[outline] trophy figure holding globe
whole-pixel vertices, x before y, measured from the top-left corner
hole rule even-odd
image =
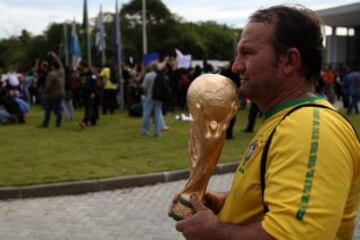
[[[230,121],[237,112],[238,104],[238,91],[235,84],[229,79],[221,75],[215,74],[204,74],[195,79],[191,84],[188,90],[187,97],[187,103],[192,119],[190,123],[190,132],[188,140],[188,157],[190,164],[190,175],[188,181],[180,194],[177,202],[173,207],[169,215],[176,220],[186,219],[185,218],[194,214],[194,211],[189,200],[191,194],[196,194],[199,199],[203,199],[210,178],[220,157],[222,149],[224,145],[226,130]]]

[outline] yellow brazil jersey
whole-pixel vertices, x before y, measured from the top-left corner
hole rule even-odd
[[[100,75],[103,78],[104,82],[104,89],[108,89],[115,90],[117,89],[117,84],[112,82],[111,81],[111,75],[110,68],[109,68],[106,67],[101,70]]]
[[[265,121],[253,139],[235,174],[233,184],[222,210],[218,213],[220,220],[225,223],[244,224],[260,221],[266,232],[277,239],[351,239],[359,204],[360,190],[360,144],[350,124],[337,113],[329,109],[308,107],[297,110],[283,120],[278,126],[271,143],[267,158],[264,199],[269,211],[265,214],[262,200],[260,182],[260,161],[263,149],[272,130],[292,107],[311,102],[330,107],[329,103],[320,97],[312,97],[284,104],[265,114]]]

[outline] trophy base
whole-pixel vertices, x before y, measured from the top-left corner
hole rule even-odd
[[[178,199],[177,203],[174,206],[172,210],[169,214],[169,216],[173,218],[175,221],[179,221],[187,218],[188,217],[192,216],[195,212],[192,205],[189,201],[184,198],[180,196]]]

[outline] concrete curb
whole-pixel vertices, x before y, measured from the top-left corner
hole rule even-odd
[[[43,197],[65,195],[71,195],[110,190],[151,185],[158,183],[163,183],[186,179],[187,179],[190,173],[189,168],[184,170],[181,170],[141,175],[94,180],[90,180],[64,183],[46,184],[22,187],[4,187],[0,188],[0,199],[9,199],[24,198]],[[227,163],[225,164],[218,164],[215,170],[214,174],[220,174],[234,172],[239,163]]]

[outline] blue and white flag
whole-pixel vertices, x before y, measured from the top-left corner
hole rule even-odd
[[[98,52],[104,51],[106,46],[105,43],[105,29],[104,25],[103,20],[102,8],[100,8],[100,10],[98,18],[96,20],[96,26],[95,24],[96,32],[96,45]]]
[[[69,52],[72,57],[72,59],[73,67],[76,68],[81,60],[81,54],[79,42],[78,36],[76,30],[76,28],[75,19],[72,24],[71,38],[70,41]]]

